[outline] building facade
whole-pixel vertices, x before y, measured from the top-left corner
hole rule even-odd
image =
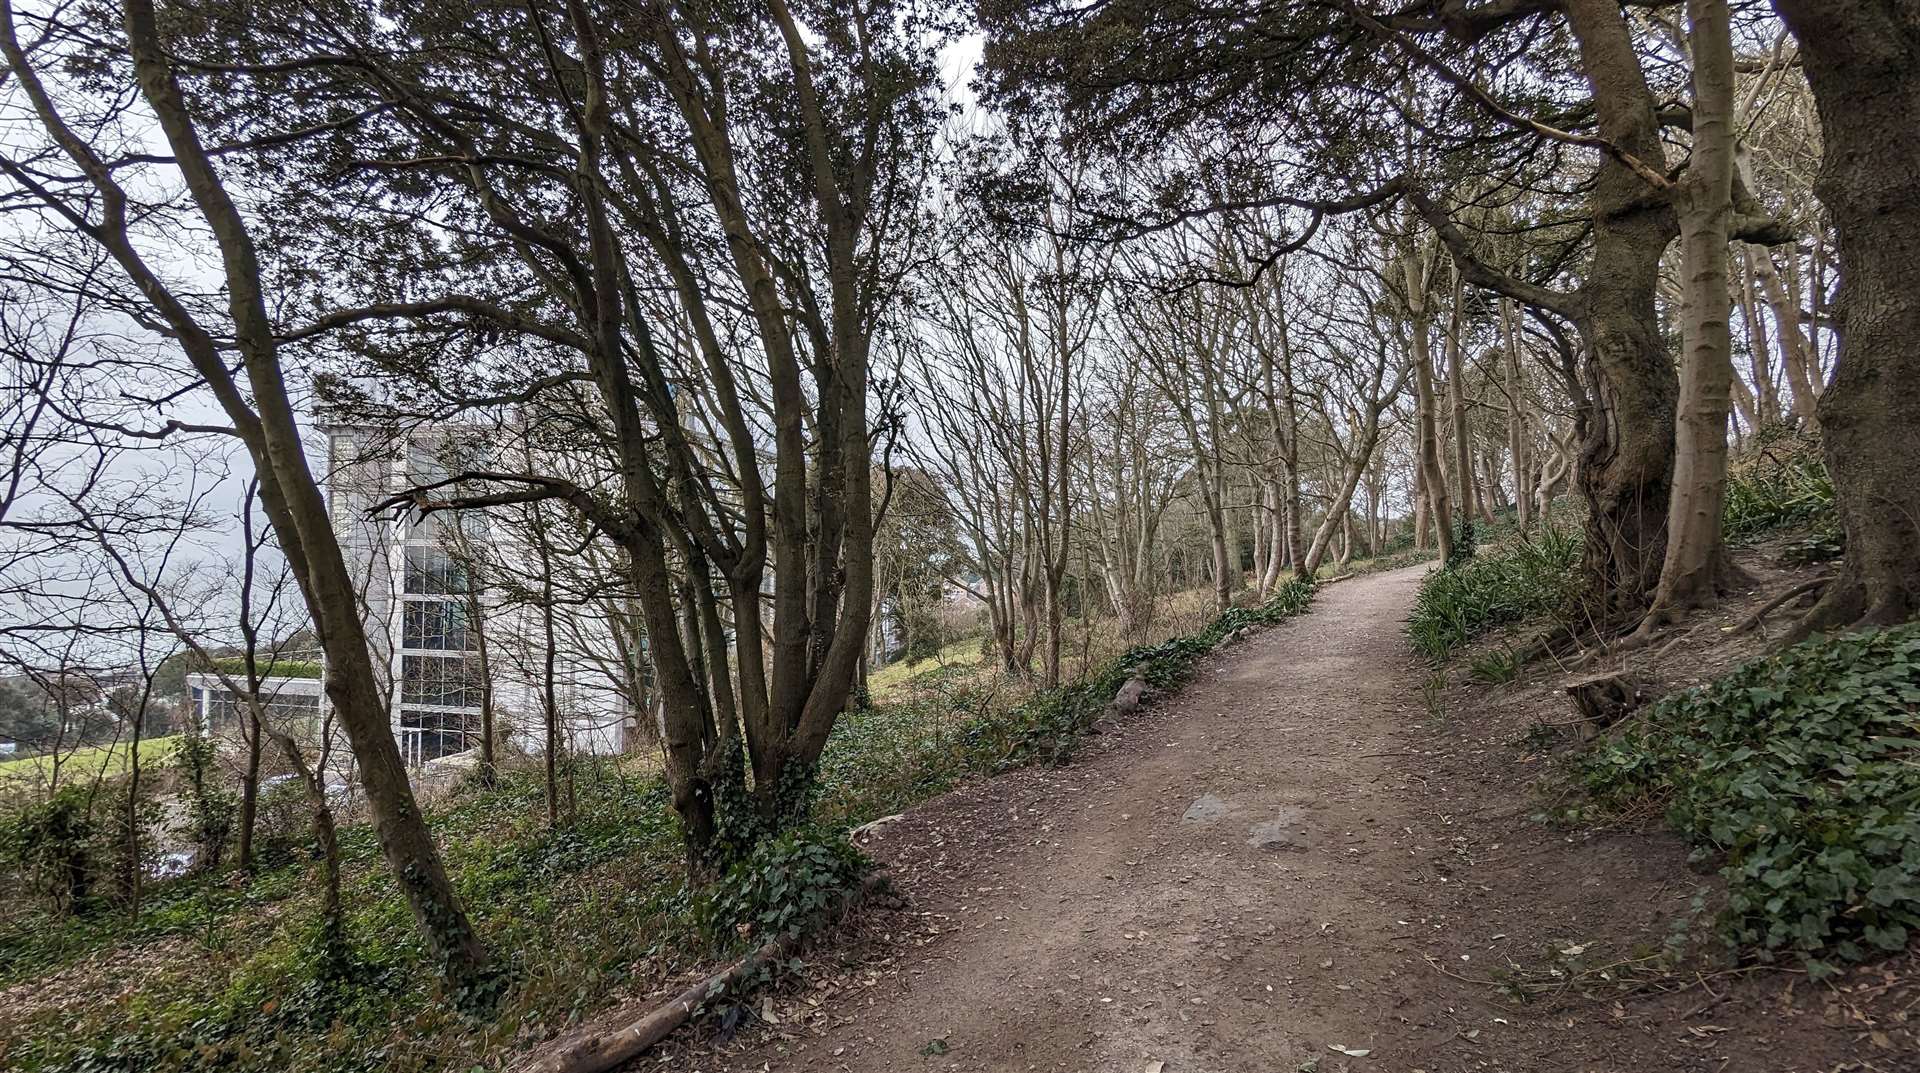
[[[480,435],[456,430],[430,430],[397,435],[391,430],[336,426],[328,428],[327,492],[333,522],[359,587],[364,622],[389,695],[394,734],[408,763],[418,765],[473,750],[479,743],[485,713],[490,707],[497,740],[532,753],[546,749],[550,724],[568,752],[611,753],[625,751],[632,721],[630,662],[619,657],[618,616],[605,599],[563,599],[552,589],[553,562],[543,564],[514,512],[381,510],[379,505],[400,492],[446,479],[455,465],[471,464],[489,446]]]
[[[311,676],[268,676],[262,678],[260,691],[266,718],[277,728],[292,733],[305,741],[321,729],[324,700],[321,679]],[[221,733],[237,727],[244,717],[245,705],[242,699],[227,688],[219,675],[195,671],[185,676],[189,713],[202,733]]]

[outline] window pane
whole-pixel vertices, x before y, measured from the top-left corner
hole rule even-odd
[[[450,656],[402,655],[402,703],[406,704],[469,708],[478,707],[481,698],[480,686],[465,657]]]
[[[403,648],[448,651],[468,651],[471,647],[469,633],[466,626],[467,612],[463,602],[455,600],[409,600],[403,606]]]
[[[403,579],[403,592],[410,594],[444,595],[465,593],[466,589],[464,570],[444,551],[433,546],[412,545],[405,548],[405,563]]]
[[[419,763],[464,751],[477,745],[478,719],[473,713],[431,711],[403,708],[401,712],[402,748],[410,762]]]

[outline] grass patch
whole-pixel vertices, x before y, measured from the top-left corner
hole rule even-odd
[[[1353,560],[1344,568],[1344,572],[1354,575],[1363,575],[1385,572],[1436,560],[1437,552],[1432,550],[1408,548],[1371,558]]]
[[[60,776],[63,782],[90,781],[102,777],[110,777],[128,772],[133,751],[128,742],[118,742],[108,745],[80,748],[61,755],[59,765]],[[45,782],[53,776],[55,757],[50,754],[0,762],[0,780],[23,779]],[[156,766],[166,761],[179,745],[180,736],[170,736],[142,739],[138,753],[142,767]]]
[[[1277,587],[1271,599],[1256,608],[1231,608],[1198,633],[1132,649],[1100,666],[1081,681],[1037,694],[1004,714],[983,716],[966,729],[975,750],[992,759],[993,771],[1037,762],[1060,763],[1066,760],[1124,683],[1136,675],[1157,689],[1170,689],[1184,681],[1197,661],[1232,632],[1243,627],[1276,623],[1305,611],[1312,599],[1313,583],[1291,579]]]
[[[1572,763],[1579,782],[1604,807],[1635,808],[1664,803],[1668,822],[1695,846],[1698,857],[1722,859],[1730,898],[1720,924],[1729,940],[1764,957],[1797,956],[1817,975],[1880,951],[1903,950],[1920,921],[1920,623],[1874,632],[1816,638],[1779,654],[1747,663],[1709,685],[1664,697],[1617,739],[1580,754]]]
[[[257,661],[256,669],[266,678],[279,678],[320,679],[324,674],[324,664],[317,660],[274,659],[270,657],[263,657]],[[213,661],[216,669],[229,675],[237,676],[244,685],[248,662],[242,657],[221,657]]]
[[[890,695],[915,678],[951,666],[975,666],[981,661],[981,641],[977,636],[956,641],[941,648],[935,656],[919,660],[895,662],[868,675],[868,692],[877,699]]]

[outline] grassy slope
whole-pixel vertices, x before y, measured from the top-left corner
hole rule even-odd
[[[896,662],[870,674],[868,678],[869,693],[877,700],[884,699],[913,679],[949,666],[974,666],[981,660],[981,640],[977,637],[970,637],[945,645],[934,657],[908,662]]]
[[[60,772],[63,783],[75,780],[89,781],[103,774],[116,775],[128,770],[131,750],[125,741],[106,746],[80,748],[65,754],[61,761]],[[0,762],[0,780],[15,779],[47,779],[53,772],[53,757],[45,755]],[[139,756],[143,768],[166,760],[178,745],[179,739],[177,735],[145,739],[140,743]]]

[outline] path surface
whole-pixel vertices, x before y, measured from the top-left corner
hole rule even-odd
[[[1181,693],[1105,735],[1074,765],[983,780],[919,809],[877,837],[872,848],[897,874],[907,905],[864,926],[872,933],[819,972],[815,990],[767,1006],[777,1022],[722,1043],[649,1059],[675,1068],[876,1073],[923,1070],[1325,1073],[1341,1070],[1752,1070],[1902,1067],[1842,1064],[1852,1044],[1816,1023],[1783,1060],[1767,1011],[1686,1015],[1710,994],[1514,1004],[1485,982],[1502,973],[1540,974],[1584,943],[1629,959],[1635,946],[1656,946],[1699,882],[1669,846],[1648,854],[1571,838],[1529,820],[1525,778],[1493,743],[1460,740],[1460,728],[1433,724],[1400,629],[1422,571],[1418,568],[1339,583],[1320,592],[1312,612],[1211,658]],[[1763,1001],[1784,988],[1782,1012],[1794,1012],[1793,980],[1774,978]]]

